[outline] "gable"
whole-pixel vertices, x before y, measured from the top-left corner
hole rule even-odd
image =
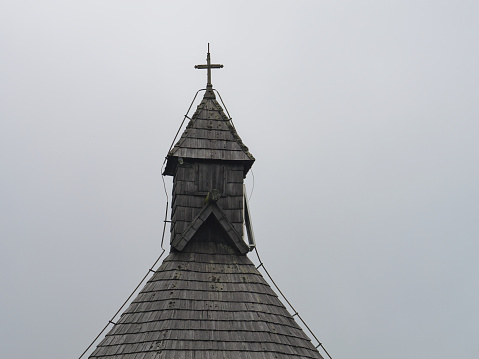
[[[216,233],[210,233],[203,231],[203,235],[209,235],[216,238],[221,235],[225,236],[225,240],[230,242],[241,254],[245,254],[249,252],[249,248],[235,229],[222,210],[215,202],[212,202],[207,204],[187,227],[183,233],[175,238],[171,244],[173,248],[179,251],[182,251],[191,239],[198,233],[200,229],[209,219],[211,216],[214,221]]]
[[[210,215],[184,247],[182,251],[187,252],[218,254],[241,255],[242,254],[234,243],[229,237],[227,233],[218,221],[214,215]]]

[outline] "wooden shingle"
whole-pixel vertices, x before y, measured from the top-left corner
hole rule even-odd
[[[170,253],[160,267],[89,358],[127,359],[142,356],[156,358],[197,358],[208,357],[250,359],[277,358],[322,358],[318,352],[247,256],[238,253],[226,238],[224,243],[210,242],[196,234],[186,245],[183,250]]]
[[[237,133],[229,118],[225,115],[221,106],[216,100],[215,94],[212,89],[207,89],[201,102],[182,135],[175,145],[168,154],[164,174],[174,176],[180,157],[182,161],[188,161],[188,159],[199,159],[223,161],[241,161],[244,165],[244,169],[243,176],[247,173],[255,160]]]

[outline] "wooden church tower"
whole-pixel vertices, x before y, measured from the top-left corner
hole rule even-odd
[[[233,125],[217,101],[211,82],[211,69],[223,66],[211,64],[209,51],[206,64],[195,67],[207,69],[208,78],[207,87],[202,100],[180,139],[168,154],[164,174],[173,177],[173,193],[171,223],[171,251],[158,269],[94,351],[89,358],[120,359],[250,359],[323,358],[247,256],[253,243],[247,244],[243,229],[248,220],[243,181],[255,159],[242,142]]]

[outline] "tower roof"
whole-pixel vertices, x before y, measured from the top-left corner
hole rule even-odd
[[[245,166],[245,175],[251,167],[255,159],[248,149],[243,143],[231,121],[224,113],[223,109],[216,99],[215,94],[211,86],[207,86],[206,91],[202,100],[187,126],[181,137],[168,154],[164,175],[174,175],[179,158],[197,159],[204,160],[237,161],[243,162]]]

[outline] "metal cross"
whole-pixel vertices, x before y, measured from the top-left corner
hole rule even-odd
[[[207,64],[205,65],[195,65],[195,68],[198,69],[207,69],[207,87],[212,87],[211,80],[211,69],[214,68],[223,68],[223,65],[219,64],[211,64],[210,57],[209,47],[209,43],[208,43],[207,62]]]

